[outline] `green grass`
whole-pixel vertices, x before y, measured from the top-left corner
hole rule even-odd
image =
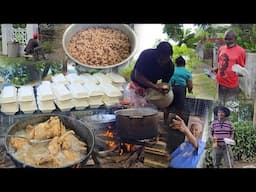
[[[193,74],[193,95],[197,98],[207,99],[211,100],[215,100],[216,98],[216,82],[208,77],[208,76],[203,73],[198,73],[200,74]]]
[[[1,55],[0,56],[0,66],[3,67],[11,66],[17,64],[27,63],[31,63],[33,62],[29,60],[25,60],[25,58],[21,57],[14,57],[14,58]]]

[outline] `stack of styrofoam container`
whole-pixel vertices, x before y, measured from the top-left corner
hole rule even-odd
[[[70,73],[65,76],[66,79],[70,84],[75,83],[81,83],[82,85],[83,81],[83,78],[79,75],[75,73]]]
[[[104,95],[104,93],[102,89],[97,84],[92,82],[93,83],[85,83],[83,86],[85,90],[89,95],[89,104],[90,108],[96,108],[100,107],[103,103],[102,99]]]
[[[96,79],[97,79],[99,83],[112,83],[112,81],[109,77],[104,74],[100,72],[98,73],[94,73],[92,76]]]
[[[114,86],[110,83],[100,83],[99,85],[103,91],[104,93],[104,95],[102,100],[105,105],[105,106],[109,107],[115,105],[119,103],[119,100],[122,95],[121,91],[116,87]]]
[[[91,83],[95,84],[99,84],[98,80],[92,75],[88,73],[83,73],[85,74],[81,74],[80,77],[83,81],[83,84],[91,84]]]
[[[89,94],[85,89],[80,83],[72,83],[67,86],[71,93],[73,98],[72,99],[71,101],[77,110],[82,110],[89,106]]]
[[[125,78],[122,76],[116,73],[110,72],[111,73],[107,73],[106,76],[110,78],[112,81],[112,85],[113,85],[119,89],[121,91],[125,90],[124,89],[123,87],[126,82]]]
[[[72,96],[71,92],[70,92],[64,84],[58,83],[52,83],[52,89],[54,94],[55,100],[54,100],[56,104],[61,111],[70,111],[74,106],[75,105],[71,102]]]
[[[18,101],[20,108],[20,110],[26,114],[28,113],[32,113],[36,111],[37,109],[37,107],[34,92],[33,87],[30,85],[26,85],[24,86],[20,86],[22,87],[18,88]]]
[[[49,113],[56,109],[55,105],[54,104],[54,95],[52,90],[51,83],[48,81],[42,81],[42,82],[37,88],[37,102],[38,108],[41,112],[45,113]]]
[[[8,115],[13,115],[17,112],[19,111],[19,106],[17,100],[17,88],[13,86],[5,86],[4,88],[3,86],[2,92],[0,96],[1,110],[2,112]]]
[[[57,74],[53,76],[52,77],[52,82],[55,83],[67,85],[68,83],[67,79],[65,77],[62,73],[58,74]]]

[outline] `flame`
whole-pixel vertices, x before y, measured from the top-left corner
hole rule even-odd
[[[114,136],[113,132],[108,130],[107,131],[99,135],[107,137],[109,137],[113,138]]]
[[[130,144],[126,143],[124,144],[128,152],[130,152],[131,151],[132,145]]]
[[[119,154],[120,156],[124,154],[126,152],[131,152],[132,148],[132,144],[125,143],[121,143],[121,148]]]
[[[116,147],[118,145],[114,142],[116,141],[107,141],[106,143],[108,147],[112,149]]]

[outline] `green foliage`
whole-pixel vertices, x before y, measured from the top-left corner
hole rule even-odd
[[[195,33],[194,33],[189,29],[185,29],[183,25],[184,24],[165,24],[163,30],[164,33],[167,33],[168,37],[173,40],[177,42],[178,42],[178,46],[185,44],[188,46],[186,47],[194,48],[195,43],[197,42],[195,38]]]
[[[136,61],[137,60],[133,60],[129,65],[121,70],[120,73],[127,81],[131,81],[130,80],[131,73],[135,65]]]
[[[189,48],[184,44],[181,46],[174,45],[173,48],[173,52],[174,52],[173,56],[173,60],[175,63],[175,59],[179,56],[183,56],[186,60],[186,68],[188,68],[190,70],[196,67],[199,63],[200,62],[198,58],[194,49]]]
[[[253,103],[251,102],[247,103],[239,103],[239,107],[238,120],[241,121],[251,121],[253,118]]]
[[[214,43],[207,41],[204,43],[204,47],[207,48],[214,48]]]
[[[232,24],[232,28],[235,30],[236,34],[236,43],[249,51],[254,52],[256,52],[256,24]]]
[[[33,83],[37,81],[38,81],[42,80],[42,76],[44,73],[48,74],[48,71],[51,71],[52,74],[61,73],[62,71],[62,62],[56,60],[56,61],[47,60],[37,61],[25,60],[25,59],[21,57],[13,58],[1,56],[0,59],[0,76],[4,77],[5,80],[10,83],[17,86]]]
[[[63,64],[62,63],[57,61],[53,61],[51,64],[50,68],[51,70],[52,75],[54,75],[62,72]]]
[[[181,41],[183,38],[183,25],[181,24],[165,24],[163,30],[164,33],[168,33],[166,34],[173,40],[177,42]]]
[[[11,65],[3,67],[0,68],[0,73],[3,78],[8,82],[16,86],[19,86],[27,84],[34,81],[40,80],[40,71],[36,69],[35,65],[31,64],[30,63],[26,64],[23,62],[21,63],[14,63]]]
[[[53,46],[51,41],[43,41],[41,45],[43,48],[45,53],[52,53],[53,51]]]
[[[212,143],[210,139],[208,139],[208,141],[206,143],[206,152],[204,161],[203,166],[205,168],[212,168],[214,167],[213,163],[212,150]]]
[[[236,144],[232,149],[234,157],[234,160],[240,161],[238,160],[247,161],[252,161],[256,159],[256,129],[252,127],[254,126],[253,125],[252,121],[244,121],[240,122],[237,122],[233,123],[235,134],[235,138]]]

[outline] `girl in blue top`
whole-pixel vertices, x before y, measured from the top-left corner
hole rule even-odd
[[[186,63],[184,58],[181,56],[180,56],[175,60],[176,66],[174,72],[169,82],[169,84],[171,84],[173,90],[174,96],[174,100],[170,106],[175,108],[175,113],[183,119],[184,117],[184,104],[186,96],[186,89],[188,89],[188,93],[192,93],[193,86],[192,81],[192,73],[185,68]],[[166,123],[167,121],[169,113],[169,111],[168,111],[165,116]]]
[[[171,84],[174,96],[174,99],[170,106],[164,111],[164,120],[167,124],[169,115],[170,109],[173,109],[174,113],[180,117],[184,120],[184,110],[185,106],[186,92],[192,93],[193,86],[192,81],[192,74],[185,67],[186,63],[185,59],[181,56],[179,56],[175,61],[176,64],[173,75],[168,83]],[[168,137],[168,149],[171,153],[174,150],[184,141],[185,137],[184,133],[180,132],[178,132],[175,130],[171,130]]]

